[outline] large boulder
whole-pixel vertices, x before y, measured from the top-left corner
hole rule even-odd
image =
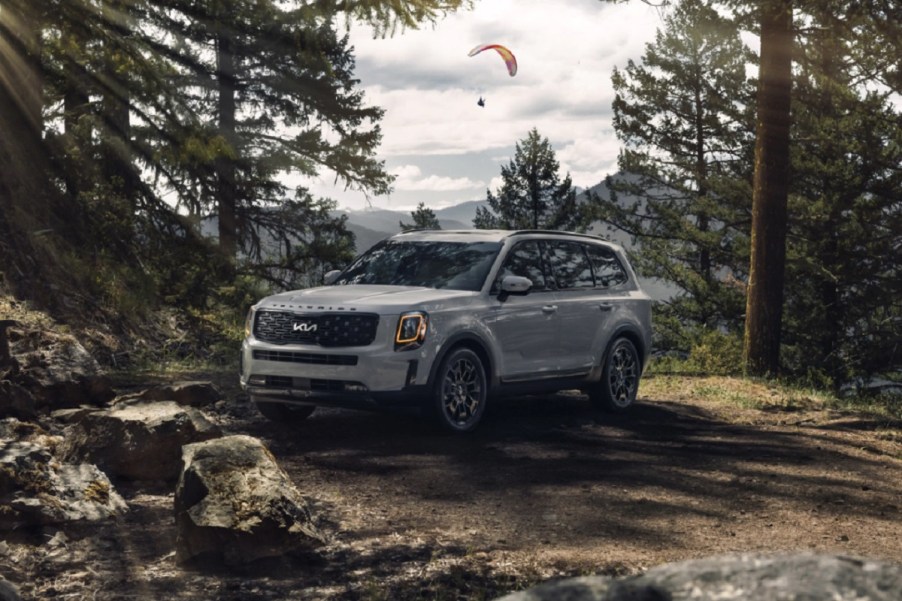
[[[127,505],[116,492],[105,474],[92,465],[60,463],[54,459],[50,448],[36,440],[5,440],[0,443],[0,528],[9,529],[26,526],[103,520],[127,511]]]
[[[531,589],[502,597],[499,601],[685,601],[719,601],[723,600],[750,601],[899,601],[902,597],[902,566],[871,560],[849,557],[804,553],[776,555],[748,554],[708,558],[668,564],[656,567],[639,576],[615,580],[604,577],[581,577],[543,584]]]
[[[15,360],[15,368],[8,378],[25,388],[32,394],[39,409],[54,409],[78,406],[84,404],[103,405],[116,396],[110,381],[98,363],[78,341],[72,337],[44,331],[31,331],[21,334],[16,330],[9,330],[11,359]]]
[[[221,431],[198,410],[169,401],[123,406],[110,409],[81,412],[71,415],[73,423],[69,428],[60,449],[61,456],[67,460],[79,460],[96,464],[109,475],[134,480],[162,480],[173,481],[178,478],[181,465],[182,446],[221,436]]]
[[[206,562],[240,565],[262,559],[311,550],[323,543],[323,537],[314,525],[306,501],[261,441],[249,436],[237,435],[185,446],[183,450],[183,467],[175,495],[175,514],[177,530],[176,559],[180,562]]]

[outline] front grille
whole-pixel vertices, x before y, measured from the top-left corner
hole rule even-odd
[[[358,364],[358,357],[354,355],[340,355],[307,353],[283,351],[276,351],[256,350],[252,352],[254,359],[270,361],[287,362],[324,365],[334,365],[353,366]]]
[[[258,311],[254,322],[254,336],[260,340],[276,344],[288,344],[292,343],[315,344],[326,347],[367,346],[375,340],[379,319],[377,314],[301,314],[283,311]]]

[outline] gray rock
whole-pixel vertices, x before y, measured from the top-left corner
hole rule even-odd
[[[25,525],[42,525],[68,522],[97,521],[119,515],[127,510],[127,505],[114,489],[106,475],[95,466],[87,464],[63,464],[54,460],[50,450],[36,442],[15,440],[0,442],[0,528],[15,528]]]
[[[899,601],[902,597],[902,566],[871,560],[849,557],[803,553],[779,555],[748,554],[708,558],[668,564],[656,567],[639,576],[617,580],[604,577],[583,577],[548,583],[503,597],[503,601],[657,601],[818,601]]]
[[[207,440],[221,436],[221,431],[198,410],[181,406],[171,401],[126,406],[105,410],[96,410],[70,416],[74,422],[69,428],[60,449],[61,456],[67,460],[78,460],[95,464],[111,476],[135,480],[174,480],[178,477],[181,464],[181,447],[186,444]]]
[[[15,378],[16,382],[31,392],[35,399],[37,408],[46,408],[54,409],[78,406],[82,404],[102,405],[116,396],[109,379],[96,361],[80,343],[73,338],[47,332],[32,332],[11,346],[11,352],[20,367]]]
[[[323,543],[323,537],[313,523],[306,501],[261,441],[249,436],[237,435],[185,446],[183,450],[183,467],[175,495],[175,515],[177,531],[176,558],[179,562],[199,561],[238,565],[297,551],[308,551]]]
[[[10,582],[0,577],[0,601],[21,601],[21,597],[17,588]]]
[[[5,380],[0,380],[0,417],[5,417],[10,416],[23,419],[34,419],[37,415],[37,410],[36,401],[33,395],[25,388],[13,382]]]
[[[48,436],[48,432],[39,425],[26,421],[21,421],[13,417],[8,417],[0,420],[0,441],[27,440],[39,439]]]
[[[146,390],[137,397],[143,400],[158,401],[171,400],[180,405],[195,407],[203,407],[219,401],[222,397],[221,393],[217,387],[210,382],[196,381],[186,381],[166,385],[156,386]]]

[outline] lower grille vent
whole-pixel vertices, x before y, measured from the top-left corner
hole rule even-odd
[[[308,364],[354,366],[358,364],[358,357],[354,355],[340,355],[279,351],[254,350],[253,355],[254,359],[269,361],[287,362]]]

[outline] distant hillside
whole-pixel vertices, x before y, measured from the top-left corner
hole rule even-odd
[[[411,223],[413,219],[410,211],[398,211],[383,209],[365,209],[361,210],[348,210],[336,211],[335,214],[343,214],[348,216],[348,229],[355,234],[356,242],[356,249],[358,254],[363,252],[379,241],[401,231],[400,222]],[[442,229],[473,229],[472,222],[475,216],[477,207],[485,205],[485,201],[468,201],[463,203],[434,211]]]

